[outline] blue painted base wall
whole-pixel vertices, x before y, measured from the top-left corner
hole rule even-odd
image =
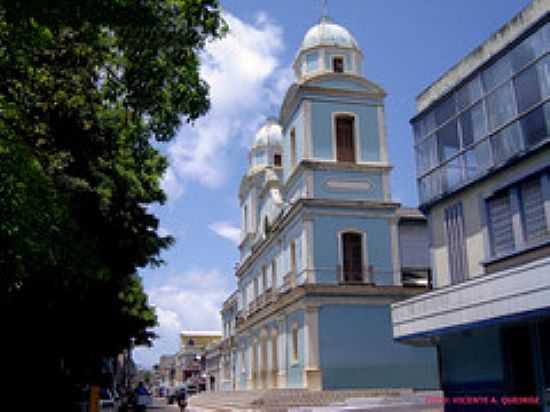
[[[389,306],[344,305],[324,305],[319,310],[320,359],[324,389],[367,388],[396,388],[439,389],[439,382],[436,349],[431,347],[416,347],[395,342],[392,336],[390,312]]]

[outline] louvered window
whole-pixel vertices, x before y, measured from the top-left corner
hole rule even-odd
[[[354,122],[354,118],[349,116],[344,116],[336,118],[336,142],[337,160],[347,162],[355,162]]]
[[[546,239],[549,234],[546,221],[544,202],[544,198],[542,190],[540,176],[524,182],[520,185],[520,190],[524,229],[524,234],[526,243],[531,244]]]
[[[494,255],[498,255],[507,253],[513,250],[515,246],[510,195],[509,191],[504,191],[504,192],[488,200],[488,213],[490,229],[492,251]]]
[[[445,209],[445,226],[447,238],[449,261],[449,267],[451,282],[452,284],[456,284],[465,280],[467,273],[465,236],[463,208],[461,202]]]

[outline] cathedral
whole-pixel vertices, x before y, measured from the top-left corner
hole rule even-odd
[[[392,199],[389,180],[392,167],[388,158],[384,112],[385,91],[363,75],[363,53],[350,31],[325,17],[307,32],[293,64],[296,80],[286,93],[278,118],[269,118],[257,133],[249,153],[249,168],[239,187],[241,219],[240,263],[236,266],[237,290],[224,302],[222,310],[223,338],[219,346],[220,362],[217,390],[243,390],[273,388],[302,388],[314,390],[373,388],[400,388],[433,389],[439,387],[436,350],[431,347],[403,345],[392,340],[390,304],[426,291],[430,286],[427,227],[425,217],[415,209],[403,207]]]

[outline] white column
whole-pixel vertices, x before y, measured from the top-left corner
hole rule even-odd
[[[284,317],[277,320],[279,333],[278,336],[278,360],[279,364],[278,369],[278,388],[285,388],[287,385],[287,339],[286,318]]]
[[[377,112],[379,131],[379,139],[380,161],[386,163],[388,162],[387,137],[385,122],[385,117],[384,106],[380,105],[378,108],[378,114]]]
[[[393,277],[393,284],[396,286],[402,286],[401,271],[400,253],[399,244],[398,221],[396,217],[390,219],[390,226],[391,248],[392,255]],[[376,282],[376,279],[373,280]]]
[[[322,383],[320,366],[319,345],[319,315],[317,306],[307,306],[304,313],[304,337],[305,359],[304,380],[307,388],[313,390],[322,390]]]
[[[313,249],[314,247],[314,235],[313,220],[311,216],[305,216],[304,219],[304,240],[303,249],[302,253],[306,278],[306,283],[316,283],[316,275],[314,269]]]
[[[304,136],[303,149],[304,151],[303,156],[305,159],[309,159],[313,158],[313,152],[312,129],[311,100],[305,100],[303,104],[303,110],[304,132]]]

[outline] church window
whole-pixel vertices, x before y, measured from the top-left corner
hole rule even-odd
[[[254,294],[254,298],[256,299],[258,298],[260,293],[259,292],[259,282],[258,277],[255,277],[253,282]]]
[[[293,128],[290,133],[290,163],[291,169],[295,167],[296,165],[296,133],[294,128]]]
[[[294,323],[292,327],[292,352],[291,350],[292,360],[291,358],[292,363],[298,363],[299,356],[298,349],[298,343],[299,339],[298,332],[299,331],[297,323]]]
[[[290,271],[292,274],[296,274],[296,244],[293,240],[290,245]]]
[[[269,219],[266,215],[264,218],[264,233],[266,237],[269,236],[269,235],[271,231],[271,226],[269,220]]]
[[[344,59],[341,57],[335,57],[332,59],[333,67],[333,72],[338,73],[343,73],[344,71]]]
[[[355,119],[351,116],[338,116],[336,119],[336,147],[337,161],[348,162],[355,162],[355,138],[354,134],[355,124]]]
[[[265,294],[265,292],[268,288],[268,283],[267,270],[267,266],[264,265],[262,268],[262,290]]]
[[[277,260],[273,259],[271,264],[272,282],[272,287],[274,290],[277,286],[277,272],[276,261]]]
[[[274,166],[277,167],[281,167],[282,165],[282,158],[281,154],[275,154],[274,157]]]
[[[243,211],[243,227],[245,234],[248,232],[248,206],[245,205]]]
[[[363,240],[362,234],[355,232],[347,232],[342,234],[342,280],[345,282],[363,282]]]

